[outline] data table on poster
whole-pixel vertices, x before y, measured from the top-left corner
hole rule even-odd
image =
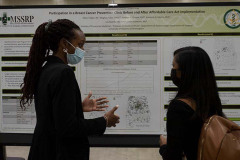
[[[156,40],[152,41],[148,40],[150,41],[88,41],[86,44],[85,48],[87,52],[87,54],[85,57],[85,61],[84,59],[85,66],[98,65],[152,65],[157,64]]]

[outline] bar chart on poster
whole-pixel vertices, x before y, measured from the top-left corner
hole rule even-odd
[[[33,133],[36,122],[36,116],[34,102],[24,110],[20,109],[19,99],[21,95],[20,89],[25,73],[29,50],[32,42],[32,37],[38,25],[51,19],[55,20],[65,18],[70,19],[80,26],[86,36],[86,42],[84,46],[86,54],[81,63],[73,66],[81,92],[82,98],[86,97],[91,90],[93,94],[92,98],[107,97],[109,101],[107,111],[85,113],[85,119],[94,118],[102,116],[115,105],[120,105],[116,113],[121,117],[121,121],[116,127],[107,129],[105,134],[118,135],[157,135],[166,133],[166,114],[169,101],[175,97],[177,88],[171,81],[170,72],[172,67],[173,53],[176,49],[187,46],[197,46],[203,48],[208,54],[213,64],[223,109],[228,118],[240,125],[240,26],[240,4],[222,6],[216,3],[209,6],[203,3],[196,5],[180,7],[173,6],[135,6],[110,8],[106,7],[78,6],[70,8],[66,6],[62,8],[56,6],[52,8],[41,6],[34,8],[17,8],[12,7],[0,9],[0,17],[7,17],[7,21],[0,20],[0,46],[1,64],[0,123],[0,133]],[[18,20],[19,16],[24,18]],[[24,20],[27,16],[29,20]]]

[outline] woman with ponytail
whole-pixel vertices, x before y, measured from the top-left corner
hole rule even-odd
[[[89,148],[88,135],[102,135],[105,131],[106,127],[116,126],[116,123],[119,123],[119,117],[113,113],[117,109],[117,105],[103,116],[95,119],[84,119],[83,112],[99,111],[103,111],[105,107],[109,107],[104,104],[108,102],[105,97],[95,99],[91,99],[91,91],[89,94],[82,102],[79,87],[72,69],[68,64],[76,64],[80,62],[85,53],[83,46],[85,42],[85,35],[75,23],[66,19],[60,19],[54,22],[49,21],[40,25],[37,29],[33,38],[28,60],[24,81],[21,87],[22,95],[20,102],[22,109],[25,109],[34,99],[37,118],[37,123],[35,129],[28,159],[31,160],[89,160]],[[52,55],[49,54],[51,49]]]

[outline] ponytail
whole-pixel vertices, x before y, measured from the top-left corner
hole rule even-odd
[[[42,23],[37,29],[33,38],[31,47],[29,53],[29,54],[24,81],[21,85],[21,89],[22,95],[20,102],[20,105],[22,109],[26,109],[26,104],[30,105],[32,102],[34,96],[35,86],[36,84],[44,62],[46,57],[49,55],[49,48],[47,35],[45,29],[45,25],[46,27],[47,23]]]
[[[20,101],[20,105],[22,109],[26,108],[26,104],[30,105],[34,97],[34,93],[36,88],[37,82],[41,72],[43,63],[44,63],[45,59],[49,54],[50,50],[52,50],[54,54],[55,53],[57,52],[59,47],[59,43],[62,38],[64,38],[70,41],[71,39],[75,38],[74,35],[73,29],[81,30],[78,25],[77,25],[73,22],[71,20],[65,19],[59,19],[54,22],[50,23],[51,21],[50,22],[41,24],[37,29],[33,38],[32,43],[30,50],[29,55],[26,71],[23,84],[21,84],[21,88],[22,96]]]

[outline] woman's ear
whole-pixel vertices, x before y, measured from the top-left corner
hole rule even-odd
[[[61,40],[59,42],[59,47],[63,49],[67,49],[67,43],[65,39],[66,38],[61,38]]]

